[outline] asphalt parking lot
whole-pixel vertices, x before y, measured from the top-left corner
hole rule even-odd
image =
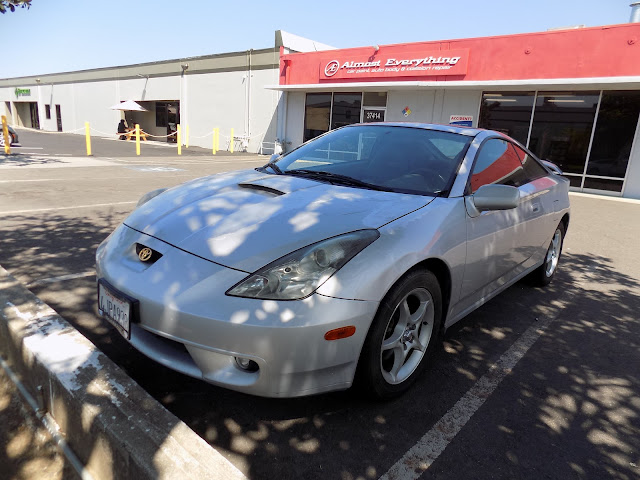
[[[139,158],[132,143],[96,139],[93,158],[83,157],[84,137],[64,134],[45,134],[19,130],[22,146],[13,157],[0,156],[0,264],[77,328],[153,396],[240,469],[249,478],[423,478],[639,478],[640,472],[640,259],[637,246],[640,235],[640,203],[572,194],[572,215],[559,272],[550,288],[537,289],[518,283],[450,329],[433,365],[406,396],[384,403],[373,402],[350,391],[289,400],[264,399],[227,391],[167,370],[130,348],[117,332],[96,315],[94,261],[95,248],[132,209],[140,196],[148,191],[212,173],[260,166],[268,157],[238,153],[213,155],[204,149],[190,149],[180,158],[173,147],[148,144]]]

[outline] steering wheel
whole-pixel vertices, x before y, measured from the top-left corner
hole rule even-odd
[[[430,190],[435,191],[441,190],[445,188],[447,181],[442,175],[442,174],[434,170],[426,168],[420,168],[410,173],[417,174],[423,177],[428,185]]]

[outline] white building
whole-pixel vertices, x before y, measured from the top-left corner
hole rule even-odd
[[[84,133],[85,122],[89,122],[93,135],[115,135],[119,121],[124,116],[129,126],[138,123],[144,132],[159,136],[158,140],[174,131],[177,123],[182,125],[183,144],[187,141],[187,128],[189,145],[211,148],[213,128],[220,128],[220,148],[227,149],[231,131],[234,130],[236,150],[258,152],[265,146],[269,152],[273,151],[277,127],[277,108],[281,93],[263,87],[277,82],[280,54],[294,51],[319,50],[331,47],[281,31],[276,31],[274,47],[132,65],[5,79],[0,79],[0,113],[6,115],[9,124],[51,131]],[[149,111],[143,112],[122,112],[109,107],[131,99]]]

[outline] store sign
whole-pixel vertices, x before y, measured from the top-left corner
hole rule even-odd
[[[332,60],[320,64],[320,80],[358,78],[417,76],[464,75],[467,71],[468,55],[467,49],[430,52],[410,52],[402,55],[377,58],[377,56],[371,57],[364,62],[360,59]]]
[[[30,96],[31,94],[31,93],[30,89],[24,89],[16,88],[14,92],[16,97],[25,96]]]
[[[449,124],[455,126],[472,127],[473,120],[473,116],[471,115],[451,115]]]

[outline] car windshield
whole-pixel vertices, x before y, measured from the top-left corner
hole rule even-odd
[[[421,128],[381,125],[358,125],[335,130],[304,145],[279,159],[273,169],[276,173],[303,176],[326,182],[356,187],[424,195],[443,195],[449,190],[461,159],[472,139],[465,135]]]

